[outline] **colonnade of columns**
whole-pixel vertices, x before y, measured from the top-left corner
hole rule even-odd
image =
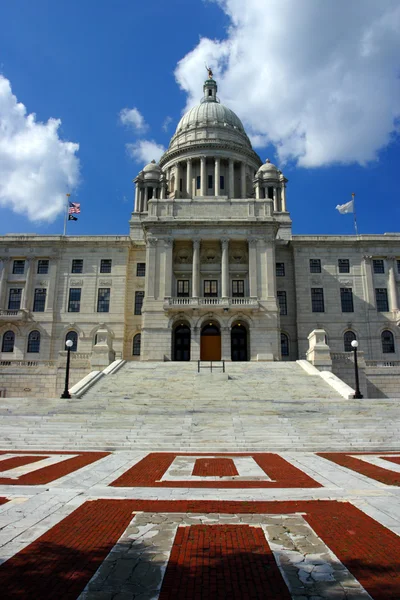
[[[274,212],[287,212],[286,203],[286,184],[284,180],[278,185],[272,182],[263,182],[257,181],[255,189],[256,195],[256,199],[268,198],[268,189],[272,187],[272,196],[274,208]]]
[[[135,195],[135,199],[134,212],[143,212],[147,211],[148,199],[166,199],[166,185],[165,181],[159,182],[153,181],[155,182],[147,183],[147,182],[141,185],[136,181]]]

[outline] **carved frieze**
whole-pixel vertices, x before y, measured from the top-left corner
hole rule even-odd
[[[70,281],[70,285],[73,286],[79,286],[83,285],[84,281],[83,279],[71,279]]]
[[[100,279],[99,281],[99,285],[106,286],[111,286],[112,284],[112,280],[110,279]]]

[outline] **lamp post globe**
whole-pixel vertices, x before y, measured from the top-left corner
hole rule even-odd
[[[66,366],[65,381],[65,385],[63,393],[62,392],[61,398],[63,398],[70,399],[71,397],[69,391],[69,381],[70,359],[70,354],[73,344],[72,340],[68,340],[64,343],[67,349],[67,359]]]
[[[364,397],[363,396],[360,391],[359,382],[358,361],[357,355],[358,341],[356,340],[352,340],[351,343],[354,353],[354,357],[355,379],[355,390],[354,399],[361,399]]]

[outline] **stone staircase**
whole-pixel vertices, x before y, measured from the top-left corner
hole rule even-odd
[[[129,362],[114,374],[105,376],[80,399],[0,399],[0,449],[113,450],[214,451],[259,451],[398,450],[400,445],[400,406],[398,400],[344,400],[318,375],[309,375],[296,362],[254,363],[227,363],[225,378],[220,370],[212,374],[204,369],[198,376],[196,363],[147,363]]]

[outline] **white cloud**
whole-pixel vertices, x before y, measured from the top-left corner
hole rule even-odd
[[[25,215],[32,221],[52,221],[62,212],[65,205],[65,194],[78,184],[79,176],[79,161],[76,155],[79,148],[78,144],[61,140],[58,133],[62,120],[50,118],[46,123],[37,122],[35,114],[28,114],[24,105],[18,102],[12,92],[9,80],[0,75],[0,205],[10,207],[14,212]]]
[[[188,93],[187,108],[198,103],[206,73],[204,63],[211,65],[219,85],[219,94],[223,102],[233,109],[243,121],[256,145],[274,144],[281,164],[292,158],[301,166],[314,167],[336,163],[365,162],[376,159],[378,151],[389,143],[398,129],[400,112],[400,6],[398,0],[379,2],[375,0],[338,0],[322,2],[317,0],[252,0],[216,0],[230,18],[231,24],[225,40],[201,39],[198,45],[179,62],[175,73],[178,83]]]
[[[142,139],[132,143],[126,144],[126,148],[129,154],[136,162],[146,164],[150,163],[153,159],[157,162],[165,151],[165,149],[162,145],[158,144],[153,140],[146,140]]]
[[[124,108],[120,111],[119,116],[121,123],[127,126],[131,127],[138,133],[143,133],[148,130],[148,126],[143,116],[138,109],[134,107],[133,109]]]
[[[162,128],[164,132],[167,132],[169,128],[169,127],[173,120],[171,116],[167,116],[164,120],[163,125],[162,123]]]

